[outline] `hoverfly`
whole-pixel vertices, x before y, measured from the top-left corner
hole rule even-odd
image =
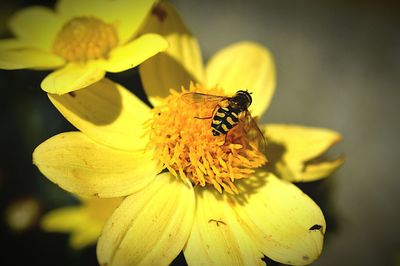
[[[261,131],[258,127],[256,121],[252,117],[248,109],[252,102],[251,94],[247,91],[242,90],[238,90],[232,97],[222,96],[193,92],[189,92],[182,95],[183,100],[189,103],[196,104],[215,104],[212,114],[208,117],[194,117],[200,119],[212,119],[211,124],[211,131],[214,137],[215,136],[225,135],[225,143],[228,132],[240,123],[242,123],[247,135],[251,140],[256,141],[256,143],[261,149],[265,149],[266,144],[265,139]]]

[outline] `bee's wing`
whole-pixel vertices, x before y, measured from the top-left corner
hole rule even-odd
[[[180,97],[186,102],[192,104],[206,103],[219,102],[228,99],[228,97],[201,93],[191,92],[189,92],[184,94]]]
[[[265,154],[267,145],[266,140],[262,132],[258,126],[256,121],[251,115],[249,111],[246,111],[245,114],[243,121],[244,123],[244,128],[247,134],[248,139],[262,152]]]

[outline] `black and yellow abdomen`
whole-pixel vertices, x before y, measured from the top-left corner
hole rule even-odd
[[[242,110],[234,108],[232,106],[228,106],[226,107],[222,107],[218,108],[213,117],[212,124],[211,123],[212,130],[212,134],[215,136],[223,135],[227,134],[230,129],[231,129],[239,123],[239,119],[238,117],[240,113]]]

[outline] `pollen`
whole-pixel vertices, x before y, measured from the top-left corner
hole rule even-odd
[[[64,25],[58,33],[53,44],[53,52],[69,61],[78,62],[83,62],[89,60],[104,58],[108,57],[110,51],[118,45],[118,36],[114,26],[106,23],[99,19],[94,17],[75,17],[68,21]]]
[[[155,151],[155,156],[160,162],[160,169],[166,169],[176,177],[180,178],[185,182],[190,181],[194,186],[213,187],[222,194],[223,190],[231,194],[239,193],[235,184],[238,180],[252,176],[256,168],[260,167],[268,161],[263,153],[250,141],[241,122],[231,129],[226,135],[214,136],[211,129],[212,118],[218,106],[222,106],[227,103],[204,100],[198,103],[192,103],[187,101],[181,96],[188,92],[197,92],[223,96],[222,91],[217,88],[206,89],[199,85],[191,85],[188,91],[182,88],[182,92],[171,90],[171,94],[167,98],[163,99],[163,103],[153,109],[153,116],[148,124],[150,141],[148,147]]]

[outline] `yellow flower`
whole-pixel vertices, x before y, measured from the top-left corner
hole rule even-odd
[[[122,201],[122,198],[101,199],[97,198],[89,198],[85,199],[82,199],[82,205],[65,207],[51,211],[41,218],[41,226],[45,231],[50,232],[70,233],[71,235],[69,240],[71,248],[79,249],[95,243],[100,235],[103,225]]]
[[[174,10],[166,4],[160,6],[147,27],[165,35],[170,44],[166,54],[160,54],[144,63],[140,69],[146,91],[155,108],[151,109],[123,87],[105,79],[73,94],[60,96],[48,94],[55,107],[81,132],[69,132],[54,136],[37,147],[33,155],[34,162],[45,176],[66,190],[80,195],[106,197],[126,197],[104,226],[97,248],[97,256],[101,265],[169,265],[182,249],[189,265],[263,265],[261,258],[265,255],[279,262],[296,265],[310,264],[321,254],[326,226],[322,211],[313,201],[292,183],[278,178],[264,168],[253,169],[254,165],[262,165],[266,158],[254,147],[240,124],[226,137],[212,137],[209,120],[196,118],[212,112],[211,107],[186,104],[181,92],[167,90],[184,86],[192,91],[209,92],[232,96],[238,89],[247,89],[253,93],[253,102],[249,111],[256,117],[266,110],[274,91],[275,71],[271,55],[263,46],[249,42],[239,43],[224,49],[215,55],[204,70],[196,40],[189,33]],[[325,144],[316,144],[311,153],[295,147],[303,142],[293,139],[291,127],[286,131],[284,126],[275,142],[283,146],[290,144],[291,157],[281,156],[282,168],[290,162],[308,163],[313,155],[317,156],[334,143],[329,138],[340,136],[333,131],[296,128],[302,132],[315,132],[315,140]],[[327,173],[319,168],[319,177]],[[197,81],[196,85],[189,86],[190,80]],[[261,126],[271,132],[272,127]],[[310,134],[303,133],[305,140]]]
[[[166,97],[169,93],[169,89],[183,86],[187,87],[193,81],[203,84],[211,89],[217,85],[223,88],[227,95],[233,95],[239,89],[247,89],[253,93],[253,103],[250,109],[252,115],[260,117],[266,110],[274,93],[276,77],[273,62],[270,53],[258,44],[249,42],[242,42],[229,46],[212,57],[204,69],[201,53],[196,39],[192,37],[185,26],[179,19],[177,14],[167,4],[159,4],[149,19],[144,31],[155,32],[164,36],[170,45],[165,52],[151,58],[139,66],[140,72],[145,90],[151,103],[156,106],[158,97]],[[329,162],[321,157],[328,149],[341,140],[340,134],[328,129],[309,127],[287,124],[269,124],[261,126],[268,140],[267,157],[269,161],[267,168],[282,178],[289,181],[302,182],[314,181],[330,175],[344,162],[343,156]]]
[[[57,69],[46,77],[41,84],[42,89],[50,93],[63,94],[83,88],[96,82],[103,78],[106,72],[120,72],[134,67],[155,54],[166,49],[167,43],[162,37],[156,34],[148,34],[138,35],[138,30],[152,7],[155,0],[91,0],[87,1],[71,0],[58,0],[55,11],[41,6],[34,6],[22,9],[10,19],[9,26],[15,38],[0,41],[0,69]]]

